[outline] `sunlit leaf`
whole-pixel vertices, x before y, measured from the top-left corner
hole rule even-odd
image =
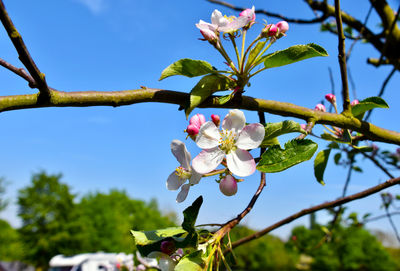
[[[177,61],[173,63],[163,70],[161,76],[158,80],[162,80],[168,77],[176,75],[180,75],[188,77],[194,77],[204,75],[212,72],[213,68],[211,64],[205,61],[199,60],[194,60],[186,58]]]
[[[296,140],[296,139],[290,141],[286,143],[284,149],[276,145],[269,148],[263,154],[257,166],[257,169],[262,172],[270,173],[283,171],[295,165],[308,160],[313,156],[318,147],[316,143],[308,139]]]
[[[264,67],[269,68],[278,67],[290,64],[303,60],[314,57],[323,56],[328,56],[328,54],[324,48],[316,44],[311,43],[306,45],[295,45],[283,50],[277,51],[269,55],[263,56],[262,60],[264,63]]]
[[[381,98],[379,97],[370,97],[358,102],[360,103],[353,106],[352,107],[352,112],[354,116],[358,118],[362,118],[362,116],[365,112],[375,108],[389,108],[388,104]]]
[[[272,123],[267,123],[265,126],[265,134],[262,144],[261,142],[261,147],[264,147],[271,146],[273,142],[277,142],[278,145],[279,143],[276,138],[281,135],[296,132],[304,133],[304,130],[301,129],[301,125],[298,123],[294,121],[290,120],[286,120],[282,122]]]

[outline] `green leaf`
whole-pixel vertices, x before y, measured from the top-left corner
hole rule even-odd
[[[339,149],[339,145],[335,142],[330,142],[332,143],[328,144],[328,148],[335,149]]]
[[[361,168],[357,166],[353,166],[353,170],[357,172],[363,172]]]
[[[265,46],[266,42],[267,41],[262,41],[264,42],[258,42],[254,48],[252,48],[249,54],[248,60],[246,66],[246,68],[253,63],[253,62],[257,57],[258,55]],[[259,62],[258,60],[257,63]]]
[[[186,58],[177,61],[173,63],[163,70],[161,76],[158,80],[162,80],[168,77],[176,75],[180,75],[190,77],[194,77],[204,75],[212,72],[213,68],[211,64],[205,61],[199,60],[194,60]]]
[[[285,145],[285,149],[282,149],[278,146],[273,146],[263,153],[260,161],[257,166],[257,169],[262,172],[269,173],[279,172],[287,169],[295,165],[308,160],[313,156],[318,147],[316,143],[308,139],[296,140],[297,139],[289,141]]]
[[[261,147],[266,147],[271,145],[271,143],[275,142],[280,143],[275,138],[281,135],[289,133],[297,132],[304,133],[304,130],[301,129],[301,125],[298,123],[294,121],[290,120],[284,120],[286,121],[275,123],[267,123],[265,127],[265,134],[262,144],[261,142]]]
[[[132,234],[137,247],[139,251],[142,255],[147,256],[150,252],[155,251],[160,251],[160,246],[162,241],[166,239],[173,239],[177,243],[184,242],[185,238],[184,238],[187,233],[182,227],[172,227],[169,228],[151,231],[131,231],[131,235]]]
[[[230,101],[233,97],[233,95],[229,94],[227,95],[226,95],[218,97],[217,98],[219,104],[222,105]]]
[[[340,161],[341,157],[341,153],[336,153],[334,157],[334,161],[336,165],[338,165]]]
[[[186,117],[190,114],[192,110],[200,104],[215,92],[220,91],[226,90],[230,88],[229,85],[232,82],[228,78],[217,74],[212,74],[203,77],[194,87],[191,91],[190,96],[190,102],[189,107],[185,109]]]
[[[192,204],[192,205],[187,208],[183,211],[184,220],[182,224],[182,228],[188,232],[195,232],[195,227],[194,227],[198,214],[200,208],[203,202],[203,200],[202,196],[199,196]]]
[[[200,250],[196,251],[184,256],[175,267],[173,271],[192,271],[190,270],[197,271],[201,271],[205,265],[205,264],[201,256],[202,256],[202,251]]]
[[[374,150],[373,147],[369,146],[359,146],[361,147],[353,145],[353,148],[359,152],[370,152]]]
[[[396,200],[400,200],[400,195],[396,195]]]
[[[354,116],[359,118],[360,116],[362,119],[362,116],[365,112],[375,108],[389,108],[388,104],[381,98],[379,97],[369,97],[359,102],[359,104],[352,106],[352,112]]]
[[[314,174],[317,180],[320,184],[325,185],[325,181],[324,183],[323,178],[324,173],[328,160],[331,150],[332,149],[325,149],[327,150],[320,151],[317,155],[314,161]]]
[[[275,145],[280,145],[280,143],[277,137],[273,137],[275,138],[265,139],[264,139],[261,145],[261,147],[269,147]]]
[[[269,68],[278,67],[290,64],[306,59],[319,56],[329,56],[325,49],[318,45],[312,43],[305,45],[295,45],[283,50],[277,51],[271,54],[264,56],[263,59],[265,68]]]
[[[331,134],[325,132],[319,136],[322,137],[320,138],[327,140],[339,143],[347,143],[345,144],[351,143],[342,138],[337,138],[339,137],[334,136]]]

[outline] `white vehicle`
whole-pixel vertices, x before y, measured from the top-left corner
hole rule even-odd
[[[129,271],[134,270],[133,254],[117,253],[107,253],[99,252],[97,253],[88,253],[71,256],[57,255],[52,258],[49,263],[50,268],[49,271],[116,271],[124,269]]]

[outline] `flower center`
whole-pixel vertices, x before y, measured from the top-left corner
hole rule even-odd
[[[185,180],[190,178],[192,174],[191,173],[191,172],[183,167],[182,168],[181,166],[176,168],[175,173],[180,179],[185,179]]]
[[[236,134],[230,130],[223,130],[221,131],[220,132],[221,136],[220,143],[220,149],[224,151],[227,154],[231,152],[232,151],[236,150],[235,142]]]

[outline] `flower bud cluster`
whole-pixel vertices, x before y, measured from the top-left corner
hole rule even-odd
[[[285,36],[285,34],[289,29],[289,24],[285,21],[281,21],[276,24],[267,24],[262,31],[261,36],[264,37],[274,37],[277,39],[281,38],[281,37]]]
[[[197,114],[193,116],[192,116],[189,121],[189,124],[186,129],[185,132],[187,132],[190,137],[194,140],[199,132],[201,127],[206,121],[206,120],[203,114]],[[220,119],[219,115],[212,114],[211,117],[212,122],[218,127],[220,124]]]

